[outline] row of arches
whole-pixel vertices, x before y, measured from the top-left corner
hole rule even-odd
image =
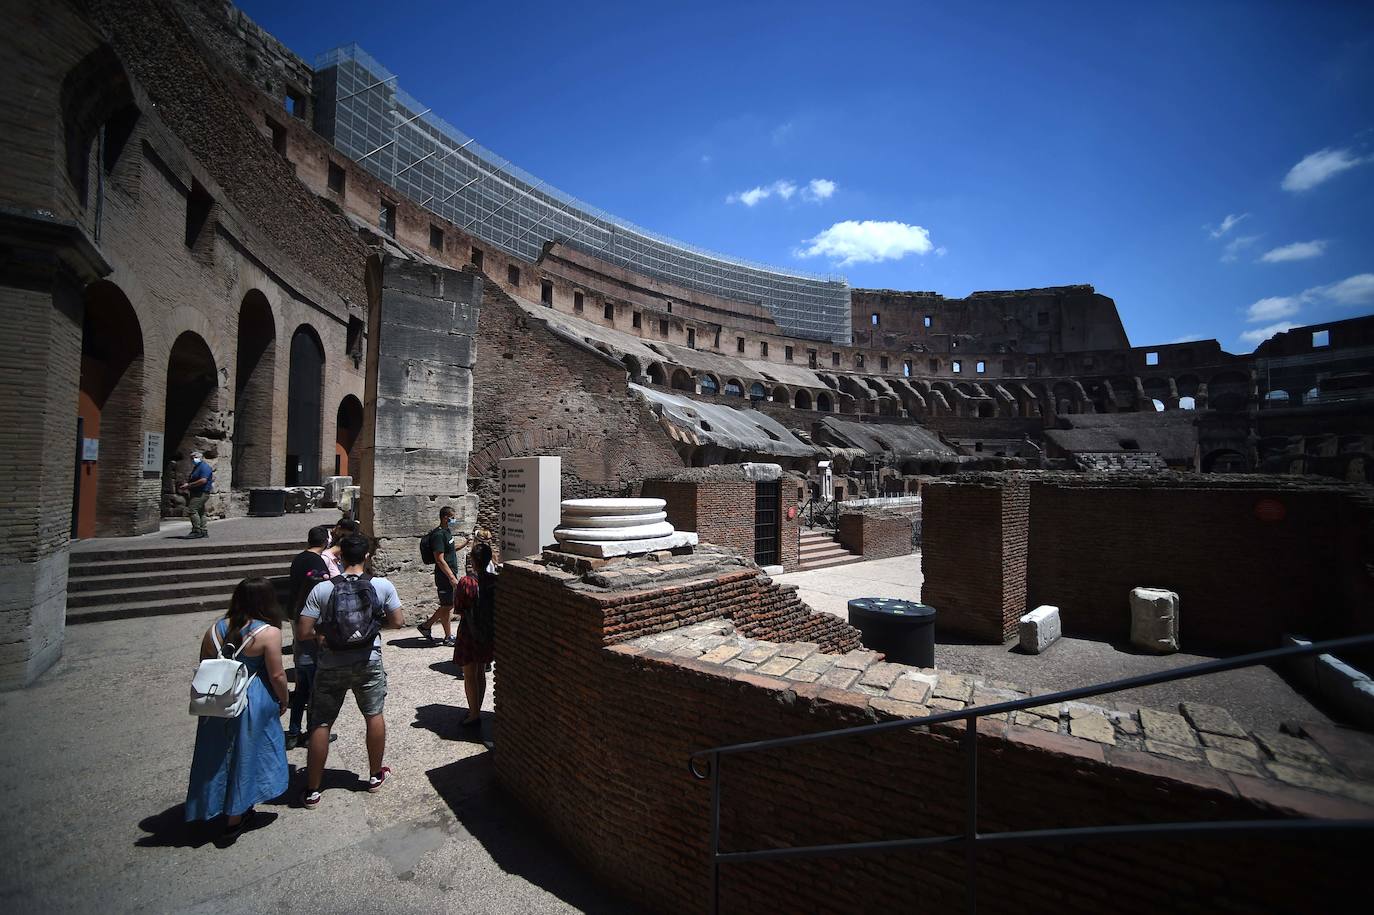
[[[684,367],[674,367],[670,373],[661,363],[651,361],[646,368],[634,355],[624,355],[620,361],[632,378],[646,377],[654,385],[688,393],[731,396],[757,401],[768,400],[806,410],[835,411],[836,398],[831,393],[824,391],[812,392],[802,387],[791,393],[784,385],[775,385],[771,389],[761,381],[755,381],[747,385],[740,378],[727,376],[723,378],[711,372],[704,372],[694,375]]]
[[[202,450],[215,466],[221,489],[318,484],[328,469],[321,455],[325,417],[325,350],[317,330],[308,323],[297,326],[286,341],[286,416],[278,416],[278,330],[271,306],[262,291],[249,291],[238,312],[232,396],[225,386],[229,368],[219,363],[203,333],[191,328],[173,338],[161,365],[148,350],[149,336],[129,299],[118,285],[102,279],[85,288],[76,430],[77,457],[73,496],[72,532],[77,537],[127,535],[155,528],[163,495],[189,472],[191,451]],[[333,467],[346,474],[362,425],[362,403],[350,393],[327,416],[335,425]],[[155,471],[145,465],[145,431],[162,434],[162,466]]]

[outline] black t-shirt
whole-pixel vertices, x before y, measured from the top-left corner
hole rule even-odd
[[[296,556],[292,563],[290,574],[290,615],[293,620],[297,617],[311,589],[320,582],[328,578],[328,568],[322,557],[314,551],[306,550]]]

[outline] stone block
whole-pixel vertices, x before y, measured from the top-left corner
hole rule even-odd
[[[1226,752],[1218,749],[1209,748],[1204,751],[1207,762],[1215,768],[1230,772],[1252,776],[1263,777],[1264,775],[1257,762],[1249,758]]]
[[[1179,594],[1167,590],[1150,588],[1135,588],[1130,593],[1131,627],[1131,644],[1143,650],[1158,653],[1171,653],[1179,651]]]
[[[1100,713],[1073,718],[1070,722],[1070,734],[1075,737],[1083,738],[1102,744],[1115,745],[1116,741],[1115,731],[1109,719]]]
[[[1204,732],[1200,736],[1204,746],[1222,751],[1230,755],[1241,756],[1252,759],[1259,759],[1261,754],[1257,746],[1251,740]]]
[[[1201,732],[1243,739],[1248,736],[1244,728],[1223,708],[1197,703],[1186,702],[1180,704],[1180,710],[1196,729]]]
[[[321,507],[333,507],[338,505],[345,489],[352,484],[353,480],[351,476],[332,476],[327,478],[323,490],[323,494],[319,502]]]
[[[1195,747],[1199,745],[1196,735],[1185,719],[1179,715],[1141,707],[1140,712],[1141,722],[1146,740],[1157,741],[1183,747]]]
[[[909,674],[904,674],[888,689],[888,696],[894,700],[922,704],[929,698],[932,691],[932,684],[922,679],[917,679]]]
[[[1060,612],[1057,606],[1043,605],[1018,619],[1019,645],[1023,651],[1030,654],[1038,654],[1044,651],[1060,638],[1061,634]]]

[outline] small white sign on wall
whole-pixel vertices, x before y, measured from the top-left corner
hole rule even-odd
[[[93,438],[83,438],[82,443],[82,461],[87,462],[94,462],[98,460],[99,450],[99,439]]]
[[[561,497],[561,459],[557,457],[524,457],[505,459],[499,462],[502,551],[502,561],[540,554],[544,546],[554,543],[553,531],[560,521]]]
[[[161,473],[163,469],[162,465],[163,453],[164,433],[145,431],[143,435],[143,472]]]

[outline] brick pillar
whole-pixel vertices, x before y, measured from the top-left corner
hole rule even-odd
[[[420,583],[417,538],[437,525],[439,508],[451,504],[457,511],[455,530],[471,530],[477,519],[477,496],[468,493],[466,474],[472,443],[472,390],[477,326],[482,290],[481,276],[388,257],[372,263],[369,273],[369,325],[364,424],[359,439],[360,522],[379,542],[375,564],[383,574],[412,571],[397,582],[409,607],[420,599],[433,603],[432,575]]]
[[[1017,618],[1025,612],[1029,502],[1027,482],[1010,476],[982,478],[971,481],[935,481],[924,487],[923,522],[923,601],[937,609],[937,632],[1000,643],[1015,634]]]
[[[0,690],[27,686],[60,657],[62,648],[75,463],[77,402],[82,342],[82,285],[108,273],[109,268],[79,228],[46,217],[0,213],[0,312],[6,316],[6,332],[0,335],[0,504],[6,508],[0,515]]]

